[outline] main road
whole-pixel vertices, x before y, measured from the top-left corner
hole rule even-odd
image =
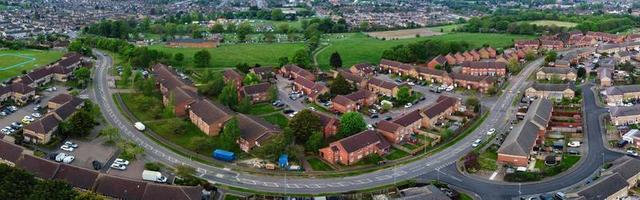
[[[410,163],[355,176],[332,178],[317,178],[255,175],[235,172],[226,168],[220,168],[200,163],[175,153],[163,147],[136,130],[128,120],[120,113],[109,89],[107,77],[107,73],[112,66],[112,61],[110,57],[101,52],[96,50],[97,60],[92,97],[100,107],[107,121],[121,131],[122,135],[145,149],[145,154],[152,159],[174,166],[179,165],[187,165],[196,168],[200,177],[216,183],[259,191],[292,194],[341,193],[391,184],[404,180],[420,178],[433,178],[440,177],[451,184],[476,192],[486,199],[507,198],[518,195],[518,191],[512,184],[483,181],[460,174],[455,168],[455,161],[472,149],[471,145],[475,139],[485,137],[488,130],[495,127],[502,127],[507,125],[513,100],[519,96],[519,91],[524,89],[527,77],[535,71],[543,63],[543,59],[538,59],[528,64],[522,73],[511,78],[508,87],[491,108],[488,118],[473,132],[444,151],[435,154]],[[575,176],[567,176],[584,178],[586,174],[591,174],[598,169],[598,165],[592,163],[599,158],[591,156],[602,149],[602,142],[594,139],[599,133],[599,129],[589,129],[589,152],[586,156],[586,162],[570,173]],[[541,193],[569,186],[584,180],[573,178],[569,179],[555,178],[543,183],[533,183],[521,194],[528,194]],[[599,124],[598,119],[587,115],[588,124]],[[588,95],[587,89],[582,92]],[[601,109],[594,110],[599,112]]]

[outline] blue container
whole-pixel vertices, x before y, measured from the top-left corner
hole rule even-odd
[[[279,158],[279,164],[281,168],[286,168],[288,165],[288,155],[286,154],[281,154]]]
[[[212,157],[219,160],[230,162],[234,160],[235,160],[235,154],[232,152],[227,151],[219,149],[217,149],[212,153]]]

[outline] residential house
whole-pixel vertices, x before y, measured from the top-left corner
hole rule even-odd
[[[201,131],[210,136],[214,136],[218,135],[220,131],[223,127],[225,122],[232,118],[234,114],[230,109],[216,102],[204,99],[199,99],[190,105],[189,109],[189,117],[192,123],[196,125]]]
[[[76,97],[66,98],[67,102],[57,101],[66,97],[59,95],[51,99],[55,99],[57,103],[53,103],[55,109],[51,112],[47,113],[44,117],[31,123],[27,125],[23,128],[23,134],[25,142],[30,142],[35,143],[44,144],[48,143],[51,139],[54,133],[58,128],[59,123],[67,119],[73,115],[77,109],[84,105],[84,100]],[[63,103],[59,106],[55,105],[58,103]]]
[[[479,61],[481,58],[480,54],[475,50],[471,50],[470,49],[469,54],[473,56],[473,60],[475,61]]]
[[[517,42],[516,40],[514,45],[516,49],[537,49],[540,47],[540,43],[539,40],[518,40]]]
[[[0,151],[0,163],[2,164],[6,164],[10,166],[14,166],[21,157],[22,153],[24,150],[23,148],[19,146],[12,143],[10,143],[6,141],[0,140],[0,149],[2,149],[2,151]]]
[[[619,105],[623,103],[623,101],[628,100],[640,99],[640,85],[621,85],[619,86],[614,86],[606,88],[603,92],[605,98],[605,102],[610,105]]]
[[[376,154],[381,156],[389,152],[391,146],[387,140],[376,131],[366,130],[356,134],[331,143],[328,147],[323,148],[319,150],[320,156],[321,157],[328,162],[333,164],[352,165],[371,154]]]
[[[434,103],[425,108],[422,112],[422,127],[429,128],[434,127],[439,121],[447,118],[460,109],[461,103],[457,98],[444,95],[440,95]]]
[[[546,99],[541,98],[534,101],[530,106],[523,120],[516,125],[507,136],[497,152],[498,154],[497,162],[503,164],[519,167],[524,167],[528,166],[529,159],[533,148],[536,144],[541,144],[544,139],[553,108],[552,102]]]
[[[615,125],[617,126],[622,125],[627,125],[638,124],[640,121],[640,105],[632,105],[634,106],[625,107],[627,106],[619,107],[614,107],[610,108],[610,114],[611,122]]]
[[[601,87],[609,87],[613,85],[613,74],[614,70],[610,68],[602,67],[601,67],[597,69],[597,75],[598,79],[597,80],[600,84]]]
[[[576,48],[581,48],[593,46],[597,43],[597,40],[591,37],[581,36],[579,37],[572,37],[567,41],[567,45]]]
[[[382,134],[386,139],[392,143],[399,144],[403,143],[409,140],[414,131],[419,130],[422,126],[422,118],[423,118],[419,109],[417,109],[411,112],[403,114],[396,119],[392,121],[388,121],[384,120],[378,122],[378,132]]]
[[[459,64],[465,61],[466,60],[465,57],[466,56],[464,56],[459,52],[455,54],[454,55],[454,56],[456,60],[456,64]]]
[[[489,61],[476,61],[472,62],[463,62],[461,66],[462,66],[462,72],[460,73],[476,76],[505,76],[506,74],[506,64],[501,62]]]
[[[107,175],[101,175],[97,180],[94,187],[96,192],[109,197],[119,198],[120,197],[123,199],[142,199],[144,195],[146,187],[149,183],[138,180],[134,180],[127,178],[115,176]]]
[[[368,63],[359,63],[350,67],[349,70],[352,74],[355,74],[362,77],[367,77],[373,75],[375,71],[374,68],[374,66]]]
[[[25,104],[35,96],[35,88],[32,87],[26,84],[24,84],[20,82],[15,82],[8,86],[6,86],[10,88],[10,98],[18,105],[23,105]],[[6,96],[7,92],[6,91],[8,90],[4,89],[5,91],[5,95],[0,94],[0,96]]]
[[[61,164],[58,169],[53,178],[53,180],[57,180],[64,181],[68,183],[73,187],[80,188],[86,190],[92,190],[95,182],[97,180],[100,173],[97,171],[66,164]]]
[[[336,134],[338,130],[339,126],[339,120],[334,116],[320,112],[316,111],[312,111],[313,114],[317,116],[320,120],[322,127],[323,136],[324,138],[328,138]]]
[[[346,79],[346,80],[352,84],[353,84],[358,88],[366,88],[367,81],[366,77],[368,76],[361,76],[357,74],[352,73],[349,71],[341,69],[337,69],[338,73],[336,74],[336,78],[338,74],[339,75]]]
[[[575,69],[571,68],[567,68],[547,67],[542,67],[536,74],[536,79],[539,80],[550,80],[556,78],[560,80],[576,81],[577,77],[577,73]]]
[[[569,68],[571,63],[570,62],[569,60],[562,59],[560,60],[556,60],[553,65],[554,67],[559,68]]]
[[[443,56],[439,55],[434,58],[427,64],[428,68],[435,69],[437,65],[438,66],[443,67],[447,64],[447,59]]]
[[[594,32],[591,31],[587,32],[586,36],[591,37],[597,40],[605,42],[614,43],[622,43],[624,40],[624,35],[619,35],[606,33],[600,32]]]
[[[559,50],[564,48],[564,44],[562,41],[558,40],[541,40],[540,43],[540,47],[541,49],[552,50]]]
[[[266,82],[262,83],[256,84],[255,85],[243,86],[240,91],[241,91],[241,95],[244,99],[244,97],[248,97],[251,101],[253,103],[264,102],[269,101],[270,96],[269,94],[269,90],[272,86],[270,83]]]
[[[368,80],[367,85],[368,90],[373,91],[371,92],[377,93],[382,95],[396,97],[399,87],[397,84],[379,79],[375,78],[371,78],[373,79]]]
[[[187,79],[183,78],[168,66],[161,64],[157,64],[152,67],[152,71],[156,78],[156,82],[159,86],[161,92],[164,96],[168,96],[170,93],[170,91],[178,87],[180,87],[186,90],[189,90],[193,92],[197,92],[197,88]]]
[[[234,85],[238,88],[242,86],[242,83],[244,79],[244,76],[240,74],[240,73],[233,69],[228,69],[223,72],[223,74],[224,82],[228,84],[229,83],[235,84]]]
[[[618,63],[622,63],[629,62],[631,59],[632,53],[628,51],[620,51],[614,55],[615,60],[616,59]]]
[[[280,74],[281,72],[282,76],[290,79],[295,79],[299,77],[305,78],[306,79],[310,81],[315,81],[316,79],[315,75],[312,73],[296,65],[292,64],[289,64],[284,66],[280,69]]]
[[[632,129],[622,135],[622,140],[626,141],[630,144],[636,147],[636,148],[640,147],[640,130],[636,129]]]
[[[459,64],[458,61],[454,55],[455,54],[453,54],[450,53],[446,55],[445,58],[446,59],[448,64],[450,65],[454,65]]]
[[[440,83],[449,85],[452,84],[452,80],[449,76],[447,72],[442,70],[433,69],[425,67],[416,67],[416,70],[418,74],[418,78],[421,80],[430,82],[431,83]]]
[[[481,92],[488,92],[489,89],[494,86],[495,80],[493,77],[489,76],[475,76],[459,73],[451,73],[449,74],[453,81],[454,85],[454,87],[462,87],[468,89],[473,89],[477,90]]]
[[[250,69],[249,71],[257,75],[260,79],[265,80],[267,79],[275,76],[275,72],[273,67],[269,66],[263,66],[259,67],[255,67]]]
[[[342,113],[351,112],[355,112],[359,110],[364,106],[369,106],[375,104],[377,101],[377,95],[365,89],[362,89],[347,95],[337,95],[332,101],[331,109],[338,112]]]
[[[564,98],[568,98],[570,99],[575,96],[575,92],[572,85],[568,84],[550,84],[538,83],[534,83],[525,90],[525,95],[529,97],[545,98],[550,99],[560,100]]]
[[[480,56],[481,59],[487,59],[491,58],[490,52],[485,49],[487,48],[482,48],[477,51]]]
[[[242,151],[249,152],[253,147],[257,146],[259,147],[266,142],[276,134],[280,134],[281,130],[276,126],[268,122],[261,118],[254,116],[242,114],[237,114],[238,125],[240,129],[240,137],[237,141]]]
[[[319,83],[316,83],[306,79],[306,78],[302,77],[298,77],[293,80],[293,89],[299,91],[300,91],[304,94],[307,95],[310,101],[315,101],[319,95],[329,92],[329,88]]]
[[[567,197],[571,199],[595,199],[614,200],[623,199],[629,196],[629,190],[637,185],[640,174],[640,161],[628,156],[623,156],[611,162],[611,167],[601,173],[601,177],[595,181],[584,187],[580,187],[574,191],[567,193]]]
[[[416,72],[413,65],[402,63],[401,62],[384,59],[382,59],[379,65],[382,70],[386,70],[390,73],[398,74],[400,76],[415,76]]]
[[[64,104],[71,101],[72,100],[77,97],[64,93],[57,95],[50,99],[49,100],[47,104],[47,108],[51,110],[54,110],[60,107]]]
[[[21,159],[16,162],[16,167],[27,171],[31,173],[36,177],[46,180],[52,180],[55,175],[57,171],[60,166],[60,164],[48,160],[42,159],[33,155],[23,154]]]
[[[477,61],[474,56],[474,54],[473,56],[470,52],[469,54],[469,51],[466,51],[461,54],[465,57],[463,58],[465,58],[464,61]]]

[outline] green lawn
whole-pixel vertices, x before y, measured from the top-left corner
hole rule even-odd
[[[260,104],[255,104],[251,106],[251,110],[250,110],[249,114],[254,115],[260,115],[267,114],[275,112],[279,111],[278,110],[268,103],[258,103]]]
[[[312,159],[308,159],[307,161],[311,166],[314,171],[329,171],[333,170],[333,168],[319,159],[317,158],[310,158]]]
[[[399,159],[403,157],[408,156],[409,154],[401,150],[400,150],[393,148],[384,158],[388,160],[394,160]]]
[[[279,126],[279,127],[283,129],[287,126],[288,122],[288,118],[281,113],[274,113],[274,114],[263,116],[262,118],[266,120],[266,121]]]
[[[229,194],[227,194],[224,196],[224,200],[240,200],[244,198],[241,198],[241,197]]]
[[[445,25],[432,27],[428,27],[431,31],[440,32],[441,30],[445,33],[449,33],[453,31],[453,29],[464,26],[464,24],[452,24],[450,25]]]
[[[560,27],[569,27],[567,28],[575,27],[577,24],[578,23],[560,21],[550,20],[534,20],[536,21],[531,21],[528,23],[542,26],[549,26],[554,25]]]
[[[305,48],[303,43],[285,43],[283,44],[244,44],[222,45],[216,48],[207,49],[211,55],[211,63],[210,67],[219,68],[225,68],[234,67],[239,63],[246,63],[253,66],[255,64],[277,66],[279,57],[292,57],[297,50]],[[185,59],[181,65],[190,67],[193,66],[193,55],[198,51],[202,50],[202,48],[172,48],[161,45],[154,45],[149,47],[151,49],[155,49],[172,54],[181,53],[185,54]]]
[[[480,168],[484,170],[493,171],[497,169],[497,163],[496,165],[497,156],[497,152],[489,150],[488,150],[480,154],[480,155],[478,159],[479,165],[480,163]]]
[[[64,53],[63,51],[54,51],[32,50],[0,50],[0,80],[2,80],[16,76],[22,74],[22,71],[28,71],[38,67],[44,66],[52,63],[56,61],[61,58]]]
[[[368,37],[364,34],[360,33],[354,34],[344,34],[346,38],[329,40],[331,45],[318,54],[317,58],[320,68],[327,69],[329,65],[329,57],[334,52],[339,52],[343,61],[343,66],[350,66],[357,63],[366,62],[375,64],[379,62],[383,51],[397,45],[406,44],[429,39],[437,40],[456,41],[465,41],[470,43],[471,47],[480,47],[484,44],[488,44],[495,47],[507,47],[513,45],[513,40],[522,39],[528,39],[533,38],[533,36],[501,34],[469,33],[452,33],[435,36],[395,40],[380,40]]]
[[[171,119],[142,122],[157,134],[166,139],[176,144],[192,151],[196,151],[197,147],[197,144],[193,142],[194,138],[203,137],[208,137],[199,129],[192,123],[181,118],[171,118]],[[173,131],[179,128],[179,129],[183,129],[181,133],[177,133]],[[213,149],[203,151],[206,152],[212,152]]]
[[[403,144],[402,146],[410,150],[413,150],[417,148],[418,147],[412,144],[406,143],[407,144]]]

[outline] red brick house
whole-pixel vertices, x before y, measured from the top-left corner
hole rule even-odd
[[[152,71],[156,77],[156,83],[159,85],[161,93],[164,95],[168,95],[170,90],[172,90],[178,87],[195,92],[197,92],[197,87],[193,86],[191,82],[185,79],[180,78],[180,77],[175,71],[171,69],[167,66],[162,64],[157,64],[153,66]]]
[[[531,151],[536,144],[542,144],[551,115],[553,110],[553,106],[551,101],[543,98],[539,98],[530,105],[524,119],[514,127],[505,139],[505,140],[498,150],[498,155],[497,162],[501,164],[505,164],[518,167],[524,167],[528,166]]]
[[[427,63],[427,67],[433,69],[435,69],[436,66],[439,65],[442,67],[443,67],[447,64],[447,60],[444,56],[438,55],[438,56],[434,58],[429,62]]]
[[[240,129],[240,138],[236,141],[240,146],[241,150],[248,152],[255,146],[260,146],[265,143],[276,134],[280,134],[281,130],[276,126],[268,122],[263,119],[256,116],[247,115],[243,114],[237,114],[238,125]]]
[[[295,79],[299,77],[305,78],[307,80],[311,81],[315,81],[316,79],[315,75],[307,70],[303,69],[296,65],[292,64],[289,64],[284,66],[280,69],[280,73],[283,75],[281,76],[292,79]]]
[[[597,40],[605,42],[614,43],[620,43],[624,42],[625,37],[622,35],[611,34],[602,32],[594,32],[591,31],[587,32],[586,36],[591,37]]]
[[[367,89],[375,93],[383,95],[388,96],[396,97],[399,87],[397,84],[379,79],[375,78],[371,78],[373,79],[368,80],[367,87]]]
[[[433,127],[438,121],[446,118],[452,115],[456,111],[460,108],[461,102],[457,98],[444,95],[442,95],[432,104],[425,108],[422,114],[423,118],[422,119],[422,127],[429,128]]]
[[[518,40],[517,42],[516,40],[514,45],[516,49],[537,49],[540,47],[540,43],[539,40]]]
[[[244,79],[244,76],[240,74],[240,73],[233,69],[228,69],[223,72],[223,75],[225,83],[230,83],[235,84],[237,88],[241,87]]]
[[[370,76],[374,74],[374,66],[368,63],[358,63],[360,64],[356,64],[350,67],[349,70],[352,74],[356,74],[362,77],[365,77]]]
[[[472,62],[463,62],[461,66],[462,66],[462,68],[461,73],[476,76],[505,76],[506,74],[506,64],[501,62],[489,61],[476,61]]]
[[[425,67],[417,67],[416,70],[418,73],[418,78],[421,80],[429,81],[431,83],[441,83],[449,85],[452,83],[452,79],[451,79],[446,71],[427,68]]]
[[[402,115],[398,118],[392,121],[381,120],[377,125],[379,131],[386,139],[392,143],[399,144],[403,143],[409,140],[411,135],[416,130],[420,129],[422,125],[422,116],[419,109]]]
[[[252,103],[264,102],[269,101],[269,90],[272,86],[270,83],[266,82],[262,83],[260,83],[255,85],[243,86],[241,89],[241,97],[243,98],[248,96]]]
[[[446,59],[448,64],[453,65],[454,65],[458,64],[458,60],[456,58],[453,54],[450,53],[446,55],[445,58]]]
[[[328,138],[336,134],[338,130],[339,124],[339,120],[334,116],[323,113],[322,112],[312,111],[313,114],[317,116],[320,120],[322,126],[322,130],[324,138]]]
[[[406,64],[401,62],[384,59],[382,59],[379,65],[382,70],[388,70],[389,73],[393,73],[397,74],[401,76],[405,75],[407,76],[411,76],[415,75],[415,70],[413,66],[409,64]]]
[[[333,164],[352,165],[356,163],[365,157],[371,154],[377,154],[381,156],[389,152],[391,146],[388,141],[376,131],[367,130],[332,143],[328,146],[319,150],[320,156],[321,157],[328,162]]]
[[[454,55],[454,56],[456,60],[456,63],[459,64],[465,61],[466,60],[465,57],[466,56],[464,56],[459,52]]]
[[[495,81],[496,80],[492,77],[488,76],[475,76],[458,73],[453,73],[449,74],[453,80],[455,88],[456,87],[462,87],[468,89],[475,89],[480,91],[481,92],[487,92],[489,88],[493,86]]]
[[[466,61],[476,61],[473,55],[471,54],[467,51],[466,51],[462,53],[462,57],[463,55],[465,59],[463,60]]]
[[[540,48],[550,50],[559,50],[564,48],[564,44],[562,41],[558,40],[541,40],[540,44],[541,42]]]
[[[349,71],[341,69],[337,69],[338,73],[335,76],[340,75],[344,78],[349,82],[356,85],[359,88],[366,88],[367,81],[366,77],[368,76],[361,76],[357,74],[352,73]]]
[[[274,68],[270,66],[264,66],[260,67],[255,67],[250,69],[249,71],[257,75],[261,79],[266,79],[274,76],[275,75],[274,70]]]
[[[235,113],[228,108],[216,102],[204,99],[200,99],[190,105],[189,112],[189,117],[192,123],[196,125],[201,131],[210,136],[214,136],[218,135],[220,131],[223,127],[225,122],[232,118]]]
[[[472,55],[474,59],[472,60],[477,61],[481,59],[481,58],[480,54],[475,50],[470,50],[472,51],[468,51],[470,52],[468,53]]]
[[[304,94],[307,95],[310,101],[315,101],[319,95],[329,92],[329,88],[321,84],[313,82],[302,77],[296,77],[293,82],[294,90],[300,91]]]
[[[163,95],[163,103],[166,107],[171,103],[174,108],[174,112],[176,116],[180,117],[184,117],[188,115],[188,111],[187,110],[190,104],[194,103],[198,98],[198,93],[178,87],[170,91],[169,95]]]
[[[362,106],[369,106],[375,104],[377,101],[377,95],[367,90],[362,89],[347,95],[337,95],[332,101],[332,110],[343,113],[354,111],[358,111]]]

